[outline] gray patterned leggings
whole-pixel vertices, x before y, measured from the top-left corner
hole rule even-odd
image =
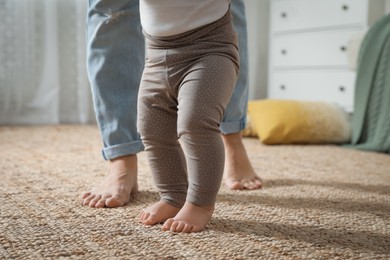
[[[147,45],[146,62],[142,78],[138,100],[138,129],[148,155],[149,162],[153,177],[162,200],[176,207],[182,207],[185,201],[201,206],[214,205],[221,183],[224,165],[224,149],[220,134],[219,126],[232,93],[236,81],[239,63],[237,44],[237,36],[232,27],[230,11],[225,16],[213,23],[182,34],[166,37],[153,37],[145,33]]]

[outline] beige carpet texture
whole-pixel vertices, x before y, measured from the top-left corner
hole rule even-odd
[[[18,127],[0,127],[0,259],[390,259],[390,155],[353,150],[331,145],[311,145],[269,146],[263,145],[256,139],[243,139],[256,172],[264,179],[264,188],[256,191],[231,191],[221,186],[215,214],[204,232],[189,234],[177,234],[161,231],[161,225],[145,226],[138,219],[140,210],[159,199],[153,184],[145,153],[139,153],[139,182],[140,190],[125,207],[113,209],[97,209],[80,206],[80,195],[101,181],[106,174],[107,165],[101,156],[101,140],[96,126],[64,126]]]

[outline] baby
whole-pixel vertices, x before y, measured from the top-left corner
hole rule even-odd
[[[148,154],[148,158],[154,181],[160,195],[160,201],[142,211],[140,218],[145,225],[153,225],[165,221],[161,229],[176,232],[198,232],[204,229],[211,218],[214,211],[216,197],[221,184],[224,164],[224,148],[220,134],[219,127],[236,82],[239,64],[236,33],[233,29],[229,0],[140,0],[141,22],[146,40],[146,62],[142,77],[138,99],[138,129]]]

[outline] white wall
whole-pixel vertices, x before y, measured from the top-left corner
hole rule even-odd
[[[389,14],[390,12],[390,0],[386,0],[386,13]]]
[[[266,98],[267,94],[268,49],[268,39],[269,17],[269,0],[244,0],[246,7],[248,34],[249,60],[249,99],[255,99]]]

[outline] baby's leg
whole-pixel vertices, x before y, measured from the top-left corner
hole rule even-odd
[[[189,187],[185,205],[175,217],[165,222],[163,229],[178,232],[194,232],[203,230],[211,218],[214,208],[215,200],[221,184],[224,166],[224,148],[219,128],[226,106],[230,98],[236,79],[236,66],[228,57],[217,55],[209,55],[202,58],[188,70],[178,95],[178,133],[185,153],[188,169]]]
[[[154,181],[161,198],[160,201],[142,211],[140,216],[141,220],[144,224],[151,225],[164,221],[170,217],[174,217],[183,205],[185,201],[188,186],[184,154],[178,141],[177,130],[177,114],[176,99],[167,94],[167,86],[164,85],[164,80],[159,77],[165,72],[164,68],[159,71],[158,66],[146,66],[144,72],[139,93],[138,106],[138,128],[147,153]],[[153,61],[153,55],[149,59],[149,63]]]

